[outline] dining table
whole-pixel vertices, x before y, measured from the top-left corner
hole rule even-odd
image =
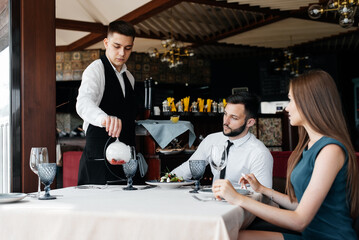
[[[58,197],[53,200],[39,200],[29,195],[19,201],[8,203],[0,203],[0,233],[1,239],[14,240],[34,239],[39,240],[48,239],[52,240],[63,239],[89,240],[144,239],[194,239],[199,240],[203,239],[224,240],[237,239],[239,230],[246,228],[256,217],[239,206],[232,205],[225,201],[215,200],[211,195],[198,193],[189,193],[193,189],[192,185],[174,187],[170,188],[154,184],[156,185],[136,185],[137,190],[130,191],[126,190],[120,185],[85,185],[51,190],[50,194]],[[258,193],[253,192],[246,196],[265,203],[267,198]],[[197,196],[201,201],[192,196]]]

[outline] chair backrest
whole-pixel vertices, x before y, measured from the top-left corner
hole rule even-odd
[[[286,174],[288,158],[292,152],[290,151],[272,151],[271,153],[273,157],[273,186],[272,186],[275,190],[283,193],[285,192],[286,178]]]
[[[82,155],[82,151],[69,151],[63,153],[63,187],[77,186],[78,176],[79,165],[80,159]]]
[[[273,157],[273,177],[287,178],[286,177],[287,165],[288,159],[292,151],[272,151],[271,153]]]

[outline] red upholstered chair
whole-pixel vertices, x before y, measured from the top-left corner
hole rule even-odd
[[[82,153],[82,151],[68,151],[63,153],[63,187],[77,186],[78,176],[79,164]]]
[[[286,178],[287,165],[288,159],[292,151],[273,151],[271,153],[273,157],[274,162],[273,163],[273,176],[276,177]]]
[[[273,151],[271,153],[273,157],[273,189],[284,193],[285,189],[286,176],[287,166],[288,159],[292,151]]]

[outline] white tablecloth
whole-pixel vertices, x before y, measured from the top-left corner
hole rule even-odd
[[[144,240],[157,239],[197,239],[216,239],[220,240],[237,239],[239,229],[247,226],[255,217],[240,207],[231,205],[226,202],[215,201],[201,202],[191,197],[190,187],[168,190],[157,188],[133,191],[124,191],[121,186],[109,186],[104,189],[78,189],[73,187],[55,190],[51,190],[50,195],[63,195],[54,200],[38,200],[34,198],[27,197],[21,201],[13,203],[0,204],[0,238],[8,240],[24,240],[32,239],[41,240],[45,239],[52,240],[61,239],[92,240],[139,239]],[[262,201],[262,194],[252,194],[253,198]]]

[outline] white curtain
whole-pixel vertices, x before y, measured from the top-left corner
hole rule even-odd
[[[0,193],[9,193],[10,187],[10,156],[9,145],[10,141],[9,132],[10,132],[9,123],[4,123],[0,125],[0,154],[1,152],[0,159]]]
[[[10,166],[11,168],[10,159],[10,111],[10,83],[10,68],[9,47],[5,47],[7,48],[1,50],[0,55],[0,95],[2,100],[0,102],[0,193],[8,193],[10,190]]]

